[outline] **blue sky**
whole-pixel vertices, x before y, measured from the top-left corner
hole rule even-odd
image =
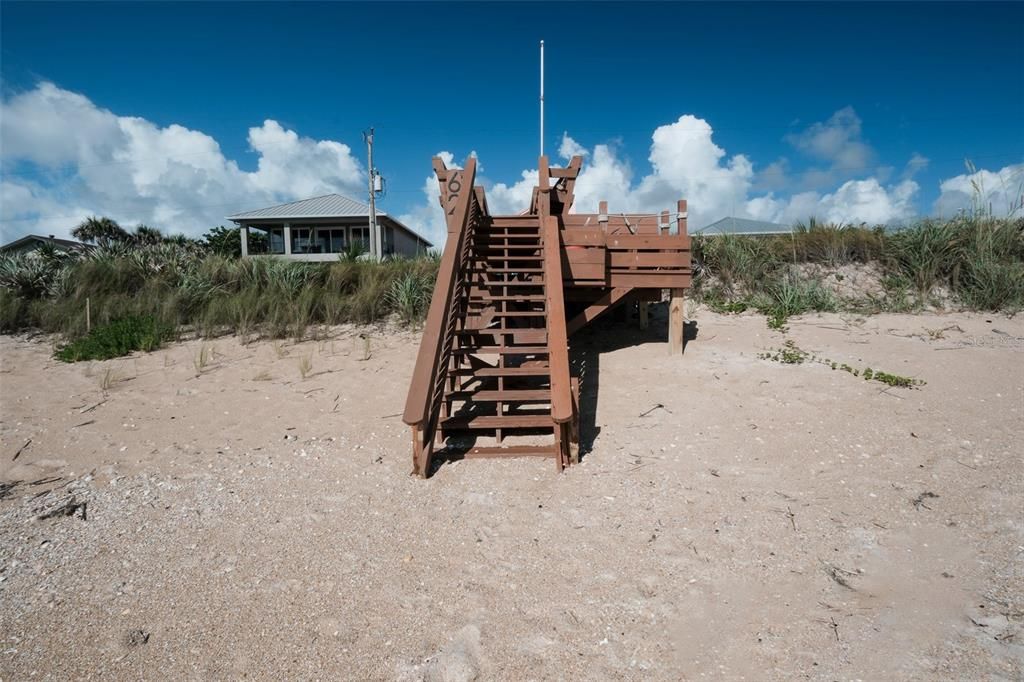
[[[730,212],[785,221],[805,212],[872,221],[951,211],[962,198],[963,181],[942,191],[939,184],[963,176],[965,158],[1012,190],[1024,152],[1024,3],[791,4],[529,3],[512,4],[4,3],[1,10],[3,239],[42,229],[60,232],[81,213],[104,212],[128,222],[141,220],[172,231],[201,232],[231,212],[326,189],[356,194],[365,158],[360,132],[371,124],[377,129],[376,163],[390,183],[383,209],[435,230],[426,183],[432,154],[448,150],[459,160],[475,150],[499,205],[520,200],[537,156],[537,41],[546,39],[547,150],[554,158],[560,147],[585,149],[592,172],[583,200],[605,195],[628,210],[654,210],[685,194],[704,221]],[[212,140],[223,159],[207,159],[211,152],[196,135]],[[260,129],[264,143],[254,145],[250,129]],[[153,167],[154,156],[181,162]],[[337,140],[347,151],[316,144]]]

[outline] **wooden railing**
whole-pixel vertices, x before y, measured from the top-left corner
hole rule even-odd
[[[449,368],[457,323],[459,292],[465,279],[466,253],[475,213],[479,212],[473,189],[476,166],[475,158],[470,157],[464,170],[447,170],[444,177],[439,177],[442,187],[441,203],[446,215],[448,234],[422,336],[402,421],[412,427],[415,473],[424,476],[429,474],[430,462],[444,391],[445,380]]]
[[[573,415],[572,394],[569,366],[562,270],[562,253],[559,220],[556,216],[550,215],[550,193],[547,157],[541,157],[539,193],[537,206],[544,247],[544,275],[547,309],[548,342],[551,400],[551,415],[554,422],[561,424],[571,421]]]

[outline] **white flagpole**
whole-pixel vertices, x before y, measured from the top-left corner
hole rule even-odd
[[[544,41],[540,40],[540,97],[539,101],[540,105],[540,155],[544,156]]]

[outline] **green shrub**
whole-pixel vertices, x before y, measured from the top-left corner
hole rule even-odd
[[[141,317],[125,317],[97,327],[85,336],[59,348],[55,354],[58,359],[67,362],[73,362],[85,360],[101,360],[124,356],[136,350],[149,351],[156,350],[163,342],[174,338],[174,328],[151,316]]]

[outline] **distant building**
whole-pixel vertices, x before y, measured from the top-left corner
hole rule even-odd
[[[726,234],[739,235],[763,235],[788,234],[793,231],[791,226],[763,221],[732,217],[726,217],[699,229],[691,230],[691,234],[698,235],[722,235]]]
[[[77,241],[57,238],[52,235],[46,237],[39,235],[27,235],[0,247],[0,254],[7,255],[15,255],[37,251],[47,245],[51,246],[57,250],[66,252],[86,250],[93,247]]]
[[[346,252],[355,245],[369,252],[369,206],[338,194],[330,194],[322,196],[240,213],[226,217],[241,227],[242,256],[275,255],[294,260],[315,261],[337,260],[339,254]],[[408,227],[385,213],[377,212],[377,220],[381,229],[384,255],[402,255],[411,257],[425,253],[433,245]],[[253,249],[257,242],[249,239],[251,230],[256,230],[265,235],[265,239],[259,240],[260,250]]]

